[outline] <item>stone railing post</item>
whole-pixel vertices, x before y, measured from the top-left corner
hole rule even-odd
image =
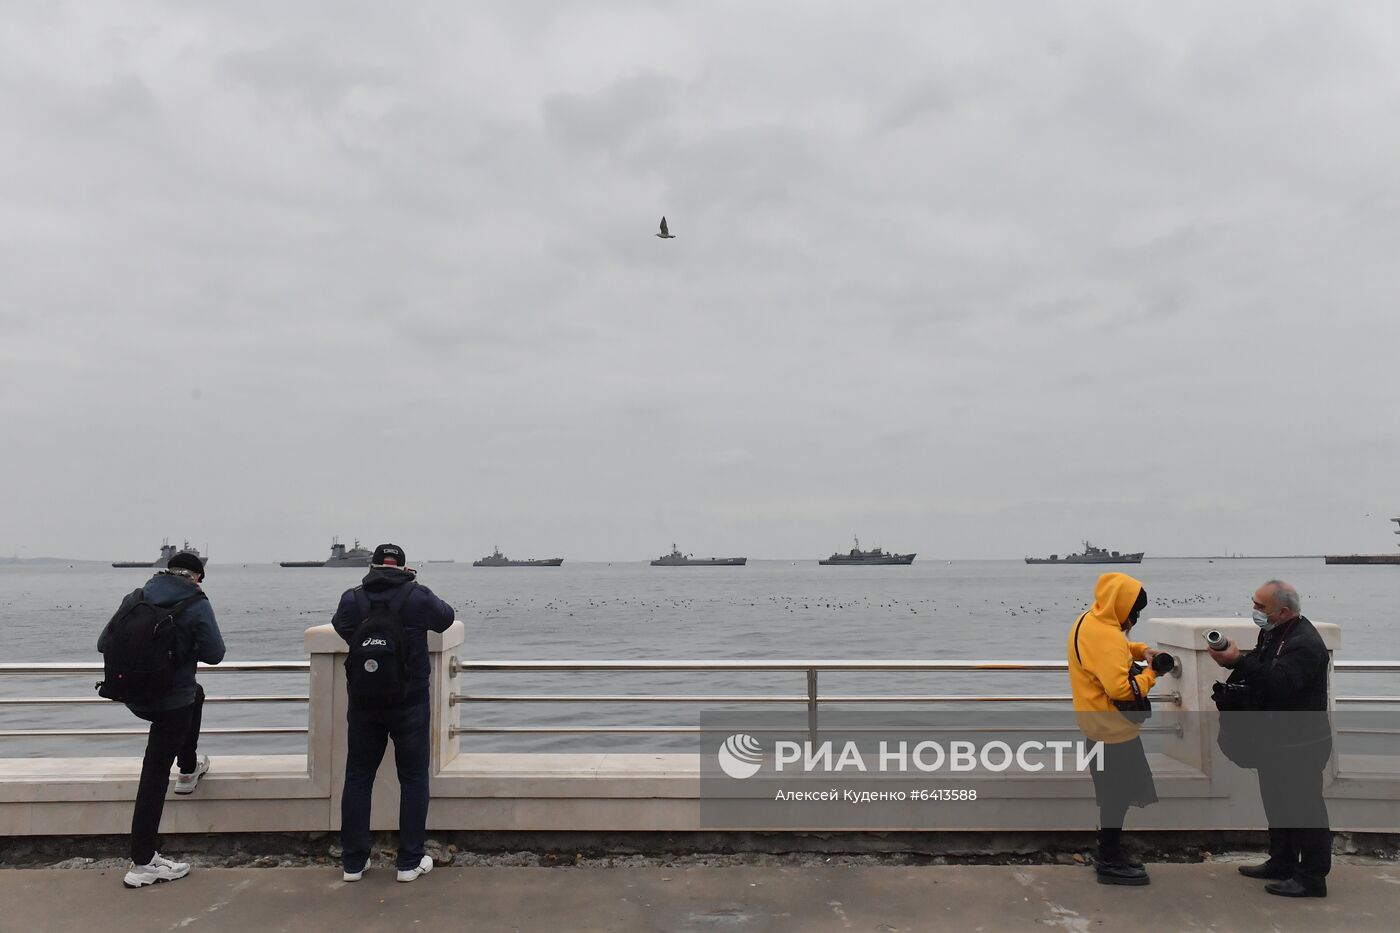
[[[460,677],[454,674],[453,668],[464,646],[465,630],[462,621],[455,621],[444,633],[428,633],[428,645],[431,668],[430,697],[433,730],[430,774],[437,775],[459,754],[459,740],[451,733],[457,719],[451,696],[458,688]]]
[[[338,829],[347,750],[346,723],[348,704],[344,668],[347,646],[328,623],[307,629],[304,642],[311,657],[310,728],[308,739],[309,768],[320,787],[323,780],[329,803],[328,828]],[[456,717],[449,701],[453,686],[450,669],[464,641],[464,625],[457,620],[444,633],[428,633],[432,727],[429,773],[434,775],[457,754],[458,741],[449,734]],[[398,785],[391,742],[376,778],[372,807],[372,829],[393,829],[397,827]]]
[[[343,784],[346,749],[345,731],[347,703],[343,663],[346,655],[346,644],[328,623],[306,629],[304,643],[310,659],[308,767],[315,785],[325,794],[329,807],[326,817],[326,828],[339,828],[339,807],[340,791]]]

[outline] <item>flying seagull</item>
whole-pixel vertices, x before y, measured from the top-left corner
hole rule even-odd
[[[663,216],[660,223],[660,232],[654,235],[660,238],[676,238],[671,234],[669,232],[667,222],[665,217]]]

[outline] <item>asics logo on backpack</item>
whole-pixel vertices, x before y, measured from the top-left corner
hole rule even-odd
[[[361,647],[365,647],[376,646],[385,647],[389,645],[389,643],[386,639],[370,637],[372,638],[367,638],[362,642]]]

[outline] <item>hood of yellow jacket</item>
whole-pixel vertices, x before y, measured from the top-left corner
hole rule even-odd
[[[1120,629],[1127,620],[1138,598],[1144,587],[1142,583],[1129,575],[1117,572],[1110,572],[1100,576],[1095,588],[1095,601],[1089,612],[1090,619]]]

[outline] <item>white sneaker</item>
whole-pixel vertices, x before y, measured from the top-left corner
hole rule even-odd
[[[422,858],[418,866],[408,870],[398,870],[396,877],[397,882],[411,882],[417,879],[421,875],[429,873],[434,867],[433,859],[425,854]]]
[[[180,776],[175,779],[175,794],[193,794],[195,788],[199,786],[199,779],[209,773],[209,755],[200,755],[194,764],[194,774],[188,774],[181,771]]]
[[[365,864],[358,872],[351,872],[347,870],[343,870],[342,879],[345,883],[361,881],[365,871],[371,866],[368,859]]]
[[[163,882],[181,879],[189,873],[190,867],[188,863],[175,862],[156,853],[149,864],[137,867],[133,862],[122,880],[126,888],[137,888]]]

